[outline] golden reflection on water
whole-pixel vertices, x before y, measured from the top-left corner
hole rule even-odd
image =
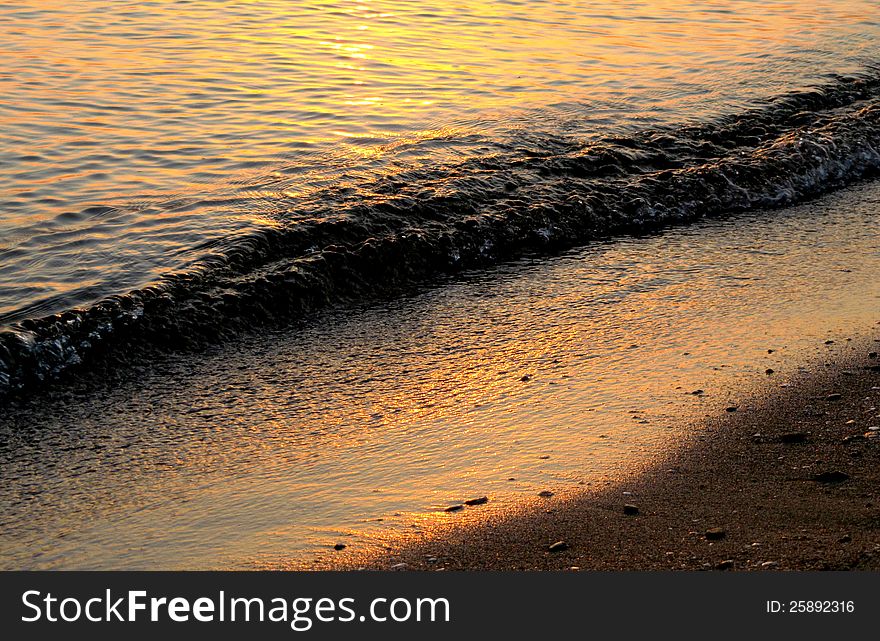
[[[770,93],[800,71],[790,57],[802,48],[805,55],[841,65],[839,46],[851,57],[867,46],[873,3],[854,0],[847,2],[629,2],[314,2],[292,5],[287,2],[230,3],[207,0],[183,3],[167,0],[155,3],[23,0],[0,12],[6,36],[0,47],[4,62],[0,152],[16,157],[26,134],[33,160],[16,161],[2,186],[10,198],[33,194],[34,170],[50,174],[70,198],[88,186],[88,201],[113,199],[206,182],[258,167],[288,153],[332,144],[336,137],[393,136],[501,111],[589,102],[632,102],[624,119],[658,116],[657,106],[667,100],[684,109],[690,102],[739,93],[738,100]],[[779,54],[775,68],[766,64]]]
[[[303,197],[328,184],[356,188],[371,163],[374,171],[394,173],[415,160],[432,165],[484,152],[512,131],[545,131],[550,137],[611,135],[656,124],[705,119],[836,73],[857,71],[878,52],[876,5],[865,0],[798,2],[576,1],[483,2],[321,1],[302,4],[276,0],[235,4],[218,0],[132,2],[22,0],[0,8],[0,60],[0,261],[0,314],[32,307],[34,314],[55,312],[153,282],[166,272],[183,269],[201,256],[199,249],[263,225],[274,217],[302,215],[278,202],[285,197]],[[266,187],[278,174],[300,183],[279,192]]]

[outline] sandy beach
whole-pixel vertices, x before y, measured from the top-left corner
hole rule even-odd
[[[880,570],[880,512],[877,494],[880,454],[877,426],[880,422],[880,363],[875,352],[880,342],[873,336],[829,345],[825,361],[806,364],[798,379],[783,386],[769,384],[766,395],[745,399],[694,428],[693,437],[674,454],[643,471],[599,491],[540,497],[526,509],[487,518],[481,523],[387,541],[388,552],[377,556],[341,558],[335,567],[379,569],[452,570]]]

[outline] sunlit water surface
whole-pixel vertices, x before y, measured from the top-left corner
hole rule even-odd
[[[552,260],[525,260],[463,277],[402,300],[326,314],[300,328],[246,339],[198,356],[180,356],[133,373],[130,384],[62,402],[39,400],[0,419],[0,516],[0,568],[238,568],[313,558],[339,541],[361,550],[376,536],[400,528],[429,528],[467,516],[443,512],[445,507],[486,494],[491,500],[480,511],[514,505],[542,491],[600,484],[626,470],[649,463],[690,430],[690,422],[732,404],[748,412],[751,391],[797,378],[798,366],[822,367],[830,338],[838,345],[877,326],[880,303],[880,185],[851,188],[809,205],[676,229],[661,235],[595,245]]]
[[[182,269],[248,230],[282,222],[289,212],[279,210],[277,176],[286,178],[283,189],[303,193],[329,183],[354,185],[370,173],[482,153],[487,146],[523,131],[587,137],[727,114],[775,94],[827,79],[829,73],[850,73],[877,59],[877,2],[853,0],[687,2],[683,1],[330,2],[229,2],[217,0],[131,2],[88,0],[17,0],[0,7],[0,322],[60,311],[151,282],[167,271]]]

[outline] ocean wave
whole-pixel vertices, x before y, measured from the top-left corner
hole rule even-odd
[[[148,352],[192,348],[233,336],[243,330],[286,323],[328,303],[389,293],[440,274],[488,265],[530,251],[554,251],[611,235],[640,232],[747,209],[789,205],[877,173],[880,163],[880,75],[839,77],[821,87],[782,95],[759,107],[709,123],[654,130],[585,142],[559,135],[524,133],[504,141],[486,141],[486,153],[439,165],[426,163],[376,176],[353,188],[330,188],[305,202],[298,202],[295,217],[237,239],[187,271],[168,275],[153,285],[105,299],[89,307],[17,322],[0,334],[0,394],[23,391],[88,368],[123,366]],[[288,205],[279,196],[279,212]]]

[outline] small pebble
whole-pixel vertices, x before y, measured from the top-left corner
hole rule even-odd
[[[738,409],[738,407],[734,406],[730,406],[726,408],[727,413],[728,412],[736,412]]]
[[[838,393],[833,393],[826,396],[826,400],[829,401],[837,401],[842,399],[842,395]]]
[[[826,471],[819,474],[814,477],[815,481],[823,483],[837,483],[845,481],[850,478],[848,474],[835,470],[833,471]]]
[[[445,512],[456,512],[464,509],[464,505],[460,504],[451,506],[445,508]]]
[[[623,511],[625,515],[635,515],[639,514],[639,509],[637,506],[630,504],[625,504],[623,507]]]
[[[346,545],[341,543],[338,543],[333,546],[335,551],[339,551],[343,550],[347,547]]]
[[[780,442],[790,444],[797,443],[802,443],[806,442],[808,438],[808,434],[803,432],[794,432],[783,434],[780,438]]]
[[[538,493],[538,496],[544,498],[550,498],[554,496],[554,492],[547,490],[545,490]]]
[[[405,563],[397,563],[399,564],[392,565],[389,569],[396,571],[404,570],[409,566]]]
[[[713,528],[706,530],[705,535],[707,540],[720,540],[726,537],[726,531],[721,528]]]
[[[489,500],[487,496],[483,496],[478,498],[466,500],[464,505],[473,506],[480,505],[488,503]]]
[[[549,546],[548,550],[552,553],[562,552],[568,550],[569,548],[568,544],[564,541],[557,541]]]
[[[734,561],[730,559],[719,562],[715,567],[719,570],[726,570],[734,568]]]

